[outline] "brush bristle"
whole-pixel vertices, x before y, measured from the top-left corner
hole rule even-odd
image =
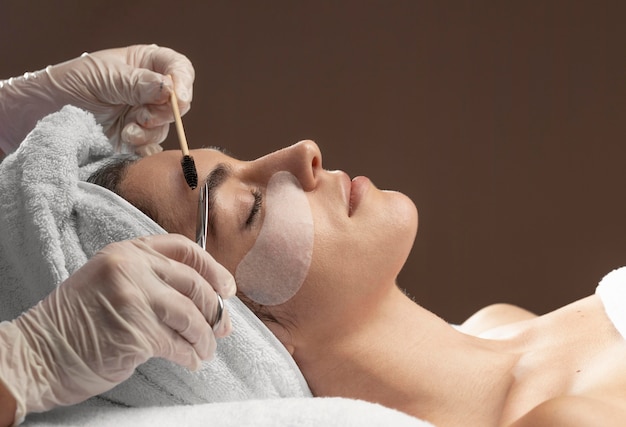
[[[197,171],[195,165],[195,163],[192,156],[186,155],[181,159],[181,163],[185,180],[191,189],[195,189],[197,187],[198,181]]]

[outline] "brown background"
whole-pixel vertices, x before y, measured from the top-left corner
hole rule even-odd
[[[609,270],[626,263],[626,198],[624,194],[626,151],[626,2],[592,1],[245,1],[168,2],[159,0],[115,1],[6,1],[0,2],[0,76],[6,78],[74,57],[83,52],[138,43],[157,43],[181,51],[193,61],[197,72],[193,109],[184,119],[191,148],[208,144],[225,146],[241,158],[250,159],[308,137],[317,141],[323,150],[325,167],[369,176],[379,187],[397,189],[409,195],[419,207],[420,227],[415,247],[398,281],[424,306],[456,323],[478,308],[492,302],[509,301],[541,313],[593,292],[597,281]]]

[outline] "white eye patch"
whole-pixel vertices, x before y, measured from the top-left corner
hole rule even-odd
[[[276,305],[284,303],[295,295],[301,287],[308,273],[312,257],[314,237],[312,214],[307,197],[296,177],[285,170],[274,174],[269,180],[266,193],[265,214],[263,225],[254,245],[237,266],[235,276],[238,288],[253,301],[265,305]]]

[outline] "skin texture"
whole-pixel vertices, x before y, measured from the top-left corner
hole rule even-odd
[[[621,425],[613,420],[626,420],[626,344],[605,313],[598,296],[590,296],[540,317],[517,307],[499,304],[482,309],[458,330],[408,298],[396,285],[396,278],[412,246],[417,230],[417,211],[413,203],[400,193],[380,191],[370,184],[364,185],[360,203],[354,203],[351,215],[347,176],[339,171],[323,171],[321,152],[313,142],[305,141],[251,162],[242,162],[210,149],[192,151],[201,178],[220,162],[225,162],[232,174],[215,193],[216,235],[209,238],[207,250],[232,272],[253,244],[263,221],[263,210],[250,228],[243,226],[254,202],[253,190],[263,191],[270,176],[283,169],[297,177],[307,195],[313,215],[315,231],[313,258],[308,276],[299,292],[284,304],[265,308],[276,321],[265,322],[292,354],[315,395],[352,397],[376,402],[425,419],[438,426],[511,426],[593,425],[594,416],[582,417],[579,410],[584,402],[585,414],[602,414],[604,425]],[[195,232],[197,192],[188,189],[179,170],[180,151],[158,153],[131,166],[120,188],[124,198],[155,213],[158,221],[169,231],[193,237]]]

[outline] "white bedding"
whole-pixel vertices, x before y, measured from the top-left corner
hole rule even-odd
[[[308,427],[318,426],[339,427],[433,427],[429,423],[388,408],[359,400],[339,398],[283,398],[281,399],[257,400],[205,404],[186,406],[143,408],[63,408],[46,414],[29,417],[24,425],[30,427],[58,427],[77,426],[92,427],[125,426],[141,427],[172,426],[241,427],[285,427],[289,426]]]

